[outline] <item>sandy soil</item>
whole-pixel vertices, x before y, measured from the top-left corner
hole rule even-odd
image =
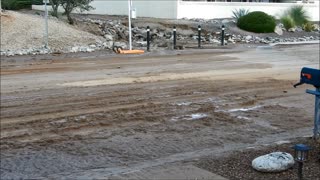
[[[38,15],[33,14],[29,14],[12,11],[6,11],[4,15],[0,16],[1,38],[1,51],[12,50],[10,51],[17,50],[33,48],[39,48],[43,47],[45,39],[43,37],[45,27],[43,17]],[[65,51],[69,48],[76,46],[87,46],[91,44],[96,44],[96,42],[102,42],[105,40],[100,36],[96,36],[90,33],[82,31],[77,28],[55,18],[51,17],[48,20],[49,36],[48,43],[50,44],[50,48],[56,50],[56,51],[61,50]]]
[[[93,54],[79,57],[47,56],[3,58],[1,64],[1,177],[6,178],[91,178],[108,177],[150,167],[173,163],[182,163],[215,154],[230,152],[252,146],[271,143],[296,137],[312,135],[313,97],[304,93],[306,86],[295,89],[291,85],[298,81],[300,68],[304,66],[319,67],[319,45],[305,45],[288,47],[256,48],[245,51],[231,49],[225,50],[200,50],[180,51],[166,55],[156,54],[148,54],[141,56],[130,56]]]

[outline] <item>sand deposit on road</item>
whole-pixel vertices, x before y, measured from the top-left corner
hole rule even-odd
[[[314,97],[305,93],[305,86],[294,89],[291,85],[299,80],[299,73],[302,66],[317,67],[319,57],[317,45],[294,47],[281,47],[261,50],[227,53],[201,53],[189,55],[184,54],[168,56],[124,56],[100,57],[51,60],[15,60],[11,58],[1,63],[2,72],[1,79],[1,175],[4,179],[19,178],[79,179],[106,178],[157,166],[178,163],[182,164],[205,156],[218,155],[236,150],[312,134]],[[78,84],[68,84],[69,86],[60,86],[64,83],[78,83],[81,82],[94,82],[91,87]],[[115,83],[117,78],[133,78],[123,83]],[[138,83],[131,80],[138,77],[145,77]],[[105,79],[112,80],[113,84],[106,84]],[[216,74],[210,72],[217,72],[220,79],[215,79]],[[161,79],[152,79],[162,75],[166,75]]]

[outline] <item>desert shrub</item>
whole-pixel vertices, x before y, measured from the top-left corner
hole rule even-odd
[[[293,19],[292,20],[291,16],[287,16],[289,15],[285,16],[284,16],[280,18],[281,23],[282,23],[287,31],[289,29],[295,27],[295,23]]]
[[[313,24],[311,22],[307,22],[307,23],[303,25],[303,29],[308,32],[310,32],[314,30]]]
[[[300,26],[301,26],[306,23],[309,22],[309,16],[308,16],[306,11],[303,6],[299,5],[298,6],[294,6],[289,9],[286,13],[288,15],[294,20],[295,24],[295,25]]]
[[[239,18],[248,14],[249,12],[249,10],[243,9],[238,9],[233,11],[232,10],[233,15],[233,19],[234,18],[238,21]]]
[[[237,26],[241,29],[252,32],[261,33],[265,33],[274,32],[274,30],[276,26],[276,20],[271,16],[263,12],[259,11],[255,11],[248,14],[239,18],[237,24]]]

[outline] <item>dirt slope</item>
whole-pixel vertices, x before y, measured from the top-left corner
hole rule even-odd
[[[16,50],[32,48],[41,48],[44,44],[44,38],[45,22],[43,17],[37,15],[23,14],[18,12],[10,11],[6,11],[5,15],[1,15],[1,50],[4,51],[8,49],[12,50]],[[71,26],[65,23],[54,18],[50,17],[48,24],[49,26],[49,40],[50,48],[60,50],[77,46],[85,45],[94,44],[98,41],[103,41],[103,38],[94,35],[87,32],[82,31],[78,30]]]

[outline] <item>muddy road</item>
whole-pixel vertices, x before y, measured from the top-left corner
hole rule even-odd
[[[58,57],[41,60],[28,58],[2,59],[1,68],[1,178],[106,178],[144,169],[174,163],[182,164],[191,162],[199,157],[226,152],[312,134],[313,118],[313,97],[304,93],[306,86],[295,89],[291,86],[298,81],[300,68],[304,66],[319,68],[319,45],[301,45],[299,46],[276,46],[272,48],[253,48],[245,51],[227,50],[199,50],[186,53],[182,51],[171,55],[117,56],[90,56],[67,58]]]

